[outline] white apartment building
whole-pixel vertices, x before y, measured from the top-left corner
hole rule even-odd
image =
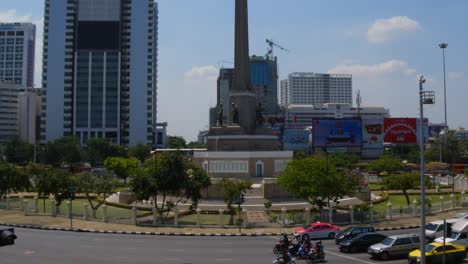
[[[346,74],[329,74],[307,73],[301,73],[298,72],[289,74],[288,79],[281,81],[280,101],[282,106],[286,107],[289,105],[322,105],[328,103],[339,103],[352,104],[352,75]]]
[[[30,23],[0,23],[0,80],[9,81],[23,87],[34,87],[34,73],[35,39],[36,28],[34,24]]]
[[[468,141],[468,130],[466,130],[462,128],[461,128],[457,130],[455,130],[454,134],[457,139],[457,140],[462,141]]]
[[[40,116],[40,103],[39,90],[37,89],[21,87],[11,82],[0,82],[0,143],[4,143],[9,140],[18,136],[22,139],[30,143],[35,143],[37,138],[38,121]]]

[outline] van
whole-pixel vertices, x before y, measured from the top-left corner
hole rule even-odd
[[[425,235],[428,240],[432,241],[436,238],[443,236],[443,232],[444,228],[443,223],[445,222],[442,220],[439,220],[431,222],[425,226]],[[461,219],[456,218],[452,218],[450,219],[446,219],[447,229],[451,231],[451,225]]]
[[[453,242],[457,240],[467,239],[468,225],[468,220],[462,218],[461,220],[459,217],[459,220],[453,224],[452,224],[451,228],[452,230],[450,234],[446,234],[449,235],[445,238],[445,242]],[[443,243],[443,236],[439,237],[434,241],[441,243]]]

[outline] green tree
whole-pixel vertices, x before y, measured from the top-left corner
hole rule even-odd
[[[224,177],[218,184],[218,186],[221,190],[223,194],[223,198],[228,210],[230,216],[229,221],[229,225],[233,225],[234,223],[235,207],[234,209],[233,205],[239,198],[242,193],[246,191],[251,189],[252,181],[248,180],[239,180],[226,178]]]
[[[86,145],[87,145],[86,150],[87,159],[91,162],[92,165],[102,164],[108,157],[125,157],[126,153],[125,149],[121,146],[112,144],[107,140],[102,138],[94,138],[87,140]]]
[[[130,184],[131,190],[137,200],[148,200],[152,199],[154,202],[154,207],[159,214],[164,216],[162,222],[168,213],[184,199],[194,199],[192,198],[199,195],[193,185],[205,185],[196,182],[198,178],[202,178],[204,183],[207,178],[198,171],[190,173],[193,166],[179,153],[165,153],[158,156],[157,159],[149,159],[145,162],[144,167],[136,170],[132,173]]]
[[[24,141],[18,137],[15,137],[6,143],[5,152],[6,160],[11,163],[22,164],[26,163],[32,160],[33,158],[33,150],[34,152],[33,146],[25,141]]]
[[[192,202],[191,206],[191,210],[197,209],[199,201],[202,198],[201,191],[211,185],[211,179],[204,170],[200,168],[195,166],[191,163],[187,164],[188,169],[187,171],[188,175],[188,179],[187,188],[185,193],[186,197],[190,198]]]
[[[135,170],[139,167],[140,163],[136,158],[129,158],[113,157],[109,157],[104,161],[104,165],[107,170],[112,171],[120,178],[124,180],[124,183],[126,183],[128,178],[133,170]]]
[[[168,139],[167,147],[171,149],[183,149],[187,147],[185,139],[183,137],[173,136],[169,136]]]
[[[31,184],[29,176],[25,171],[14,166],[6,163],[0,163],[0,199],[12,192],[19,192],[28,190],[31,188]]]
[[[396,172],[404,169],[404,165],[401,160],[397,157],[392,155],[385,155],[370,163],[367,168],[367,171],[376,172],[379,174],[383,172],[388,172],[386,173],[392,174]]]
[[[207,145],[205,144],[200,143],[197,141],[192,141],[194,142],[190,142],[187,146],[187,148],[192,149],[202,149],[207,148]]]
[[[467,178],[468,176],[468,169],[465,169],[464,172],[464,174]]]
[[[330,153],[328,158],[330,162],[334,163],[337,169],[346,171],[349,170],[356,168],[359,161],[359,157],[357,154],[351,153]]]
[[[341,198],[350,191],[350,182],[343,172],[338,172],[335,167],[334,163],[328,161],[322,157],[308,157],[310,158],[296,159],[288,163],[285,170],[278,179],[278,184],[296,197],[304,200],[321,209],[325,206],[327,200],[338,202],[336,201]]]
[[[97,175],[91,172],[83,172],[77,176],[77,189],[79,193],[84,194],[89,203],[93,213],[93,218],[97,218],[97,210],[104,204],[107,197],[112,194],[119,184],[118,180],[110,173],[106,172],[101,175]]]
[[[72,172],[73,167],[73,163],[82,161],[83,153],[80,144],[79,138],[73,137],[61,137],[52,142],[48,142],[45,147],[45,156],[47,164],[52,165],[56,167],[61,167],[63,163],[67,164]]]
[[[420,175],[417,173],[403,173],[401,174],[390,175],[386,177],[385,177],[383,181],[382,182],[383,187],[388,190],[401,190],[403,193],[406,199],[408,207],[410,204],[410,200],[407,191],[413,189],[417,189],[420,185]],[[426,181],[428,183],[430,182],[427,178]]]
[[[148,159],[150,155],[151,149],[148,145],[138,144],[137,145],[129,148],[128,151],[128,155],[137,159],[142,163],[144,163],[146,159]]]
[[[70,193],[67,187],[75,185],[75,179],[70,172],[62,169],[52,167],[52,168],[46,168],[44,177],[37,177],[35,187],[37,192],[43,192],[45,196],[53,195],[57,206],[60,206],[63,200],[69,197]]]

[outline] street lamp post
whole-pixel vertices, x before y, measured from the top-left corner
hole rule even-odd
[[[419,120],[421,127],[419,136],[420,152],[420,174],[421,196],[421,218],[420,237],[421,245],[420,243],[421,260],[420,264],[426,264],[425,253],[425,219],[425,174],[424,143],[424,132],[423,125],[424,115],[423,108],[424,104],[434,104],[435,100],[434,91],[424,91],[423,86],[425,80],[423,76],[421,76],[419,82],[419,94],[420,96],[419,100],[420,110],[420,120]]]
[[[439,44],[439,46],[442,50],[443,56],[443,66],[444,84],[444,113],[445,117],[444,128],[445,134],[444,138],[445,150],[447,146],[447,134],[448,130],[447,121],[447,108],[446,89],[446,76],[445,57],[445,50],[448,46],[448,44],[446,43],[443,43]]]

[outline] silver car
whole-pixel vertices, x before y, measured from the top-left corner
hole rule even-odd
[[[368,249],[368,253],[374,258],[378,258],[384,260],[386,260],[393,256],[407,256],[409,252],[420,247],[420,240],[418,235],[414,234],[406,234],[402,235],[389,236],[380,243],[372,245]]]

